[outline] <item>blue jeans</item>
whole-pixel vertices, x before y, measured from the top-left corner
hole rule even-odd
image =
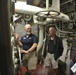
[[[70,68],[75,64],[74,62],[70,62]],[[74,74],[71,69],[70,70],[70,75],[74,75]]]

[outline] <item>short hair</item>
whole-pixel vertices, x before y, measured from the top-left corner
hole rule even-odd
[[[56,31],[56,29],[55,25],[50,25],[48,28],[48,32],[49,30],[49,28],[54,28]]]
[[[32,26],[29,24],[25,24],[25,29],[27,25]]]
[[[49,28],[52,27],[56,30],[56,29],[55,25],[50,25]]]
[[[49,28],[52,27],[55,29],[56,32],[56,28],[55,25],[51,25],[47,27],[46,30],[47,34],[49,32]]]

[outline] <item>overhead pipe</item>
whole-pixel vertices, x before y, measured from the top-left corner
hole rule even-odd
[[[15,12],[18,13],[27,14],[34,15],[38,12],[43,11],[47,11],[45,7],[45,9],[43,8],[41,8],[39,7],[26,4],[26,2],[17,1],[15,4]],[[50,18],[57,19],[58,19],[62,21],[69,21],[70,20],[68,15],[66,15],[60,12],[60,15],[58,16],[53,16]],[[53,6],[51,7],[50,8],[49,10],[55,10]]]
[[[36,6],[29,5],[25,2],[17,1],[15,4],[15,12],[18,13],[26,14],[35,15],[37,12],[45,10],[41,8]]]
[[[64,5],[70,2],[75,1],[73,0],[70,0],[66,1],[60,4],[60,6]]]
[[[46,9],[50,8],[49,7],[49,0],[46,0]]]
[[[54,10],[59,12],[61,13],[60,14],[59,16],[51,16],[52,19],[57,19],[63,21],[70,21],[70,20],[69,16],[60,12],[60,8],[60,0],[52,0],[52,6],[48,9],[50,10]]]
[[[52,5],[53,9],[58,11],[59,13],[60,11],[60,0],[52,0]]]

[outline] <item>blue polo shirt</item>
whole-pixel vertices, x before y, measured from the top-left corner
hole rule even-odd
[[[31,47],[34,43],[38,43],[38,39],[36,35],[32,34],[31,33],[28,37],[25,35],[21,38],[21,42],[23,45],[23,49],[26,50],[30,49]]]

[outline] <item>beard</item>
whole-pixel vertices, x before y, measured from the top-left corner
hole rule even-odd
[[[30,35],[32,33],[30,32],[26,32],[27,35]]]

